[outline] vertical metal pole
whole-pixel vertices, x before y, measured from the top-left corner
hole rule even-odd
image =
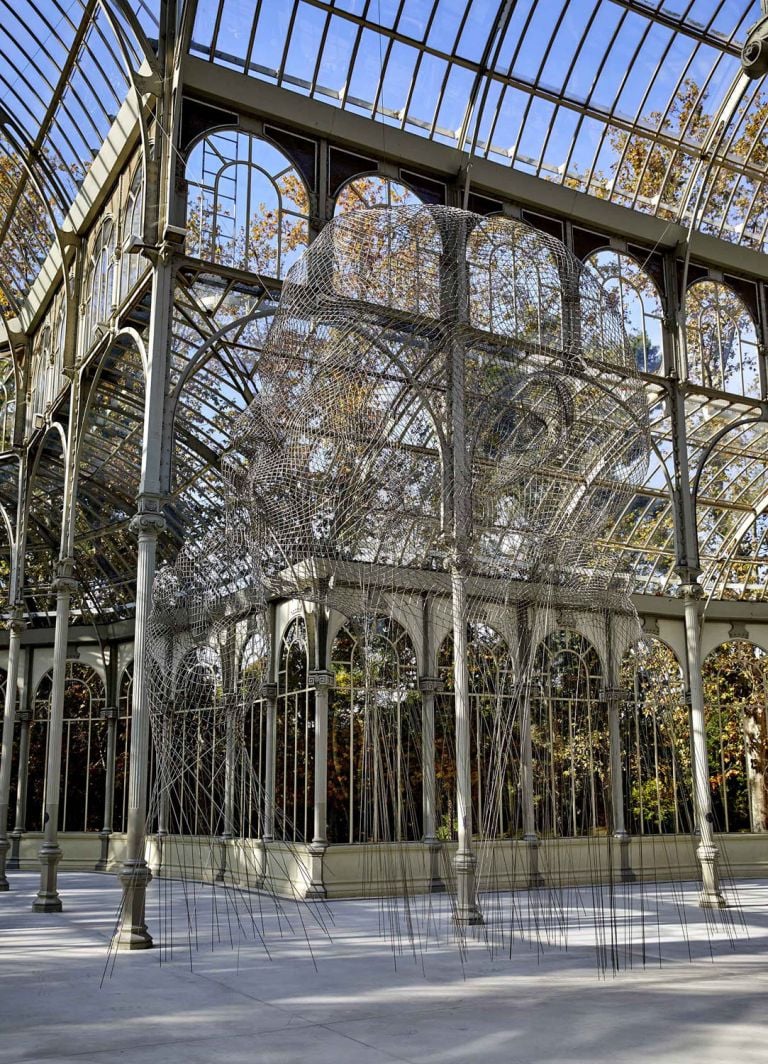
[[[273,682],[262,684],[262,692],[266,705],[265,752],[264,778],[263,785],[263,806],[262,841],[266,843],[274,840],[275,812],[276,747],[277,684]]]
[[[132,703],[126,857],[120,876],[123,889],[121,914],[113,945],[122,949],[146,949],[153,945],[145,920],[146,887],[151,877],[145,858],[145,841],[149,763],[149,678],[146,658],[158,537],[165,524],[162,512],[163,488],[167,481],[171,443],[165,432],[165,408],[168,354],[174,290],[175,232],[166,227],[176,219],[175,154],[179,111],[175,59],[175,41],[178,14],[176,0],[163,0],[160,6],[159,64],[162,75],[158,90],[154,155],[146,160],[147,201],[152,201],[152,210],[147,209],[147,230],[155,244],[152,275],[152,295],[149,327],[140,488],[131,527],[138,539],[135,626],[135,651]]]
[[[479,924],[484,921],[477,904],[476,889],[476,858],[472,843],[472,807],[467,654],[467,613],[465,577],[457,565],[453,565],[451,575],[453,615],[454,659],[455,736],[456,753],[458,844],[455,860],[457,886],[456,919],[461,924]]]
[[[26,814],[29,760],[30,730],[32,719],[32,711],[26,708],[18,710],[17,717],[20,727],[16,811],[15,824],[13,830],[10,834],[11,842],[11,850],[7,862],[7,869],[18,869],[20,865],[20,844],[26,829]]]
[[[132,519],[131,526],[138,536],[137,590],[134,673],[132,689],[132,708],[126,853],[126,859],[120,874],[123,891],[122,908],[114,945],[122,949],[141,949],[151,947],[153,943],[145,922],[145,902],[146,888],[151,876],[145,860],[144,852],[149,764],[149,723],[148,672],[146,659],[148,622],[151,609],[152,583],[154,577],[158,531],[166,524],[160,513],[143,510]]]
[[[533,671],[531,630],[529,620],[529,603],[519,602],[516,609],[517,668],[520,714],[520,797],[522,809],[523,842],[527,850],[528,878],[528,888],[543,887],[544,879],[539,866],[540,839],[536,830],[535,818],[531,704],[533,691],[531,676]]]
[[[418,679],[422,703],[422,774],[423,784],[422,797],[423,841],[429,843],[437,841],[436,830],[436,776],[435,753],[435,694],[442,690],[443,684],[439,678],[423,676]]]
[[[106,770],[103,826],[99,834],[101,842],[101,851],[99,859],[95,867],[95,871],[106,871],[109,863],[109,842],[113,828],[115,777],[116,729],[118,714],[118,709],[113,706],[102,709],[100,716],[107,724]]]
[[[3,721],[2,751],[0,755],[0,892],[9,891],[9,884],[5,873],[6,867],[6,856],[10,847],[8,836],[8,822],[10,799],[10,780],[16,707],[21,634],[25,626],[23,621],[21,607],[15,607],[11,612],[11,619],[8,624],[9,632],[8,669]],[[27,753],[23,751],[20,742],[20,752],[19,773],[21,777],[22,753],[26,764],[28,749],[28,723],[27,726]]]
[[[719,852],[714,840],[708,758],[705,727],[704,700],[701,661],[700,628],[702,589],[694,580],[682,586],[684,601],[688,674],[691,703],[691,716],[693,759],[692,766],[694,801],[700,837],[697,853],[701,868],[702,886],[699,902],[702,907],[711,908],[725,907],[726,903],[720,891],[718,862]]]
[[[632,693],[619,689],[620,668],[614,643],[614,632],[613,621],[610,611],[605,612],[605,632],[607,655],[607,681],[604,696],[607,704],[609,735],[609,757],[611,788],[612,820],[613,834],[615,838],[622,840],[627,838],[625,818],[620,723],[620,707],[622,700],[629,701]]]
[[[62,910],[62,904],[57,888],[57,867],[62,855],[58,842],[58,833],[63,720],[69,615],[71,595],[77,585],[72,576],[73,559],[69,558],[59,562],[57,578],[53,585],[56,595],[56,621],[54,643],[54,656],[45,784],[44,840],[39,853],[41,868],[40,887],[32,909],[38,912],[57,912]]]
[[[335,675],[327,670],[318,670],[309,674],[308,682],[315,690],[314,769],[314,794],[313,837],[308,849],[310,860],[310,881],[306,893],[307,897],[323,898],[327,895],[323,875],[323,859],[327,849],[327,758],[328,736],[328,713],[329,693],[335,685]]]

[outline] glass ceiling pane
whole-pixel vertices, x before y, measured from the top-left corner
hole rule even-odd
[[[360,113],[383,120],[452,145],[466,118],[469,141],[478,122],[477,151],[562,180],[633,207],[686,222],[677,168],[690,172],[695,146],[702,143],[737,74],[740,44],[746,30],[757,17],[760,5],[750,0],[694,0],[685,7],[632,0],[602,0],[589,5],[572,0],[520,0],[512,6],[500,45],[497,49],[498,18],[506,6],[496,0],[384,0],[366,4],[361,0],[264,0],[257,2],[201,0],[196,18],[194,52],[212,47],[218,62],[245,61],[253,35],[252,72],[299,92],[311,92]],[[762,241],[763,211],[744,233],[753,198],[743,196],[721,212],[718,232],[730,239]],[[748,173],[744,161],[756,152],[761,132],[744,124],[745,132],[712,167],[762,184],[762,173]],[[477,83],[486,102],[483,115],[466,113]],[[482,56],[494,63],[492,71],[478,71]],[[655,149],[652,141],[661,132],[665,144]],[[530,94],[548,101],[529,106]],[[572,160],[567,175],[562,166],[569,155]],[[610,122],[605,137],[598,123]],[[550,134],[544,122],[557,122]],[[477,75],[490,75],[490,85]]]

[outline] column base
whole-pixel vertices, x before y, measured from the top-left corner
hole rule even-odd
[[[6,856],[10,848],[10,844],[7,838],[2,838],[0,841],[0,892],[6,892],[10,890],[10,885],[5,873],[7,867],[11,866],[6,860]]]
[[[630,835],[625,831],[616,831],[613,837],[619,845],[620,866],[619,869],[620,881],[623,883],[631,883],[637,881],[637,877],[631,867],[629,851],[629,846],[631,839]]]
[[[109,859],[109,843],[111,836],[111,832],[103,829],[99,833],[101,845],[101,851],[100,856],[94,868],[95,871],[102,872],[107,871]]]
[[[446,886],[441,874],[440,866],[443,847],[441,841],[433,836],[422,838],[422,844],[428,848],[427,856],[428,868],[426,884],[426,893],[446,893]]]
[[[224,834],[219,838],[220,858],[217,870],[214,876],[214,882],[217,884],[224,884],[226,881],[226,876],[228,865],[227,843],[233,837],[228,834]]]
[[[309,864],[309,877],[310,881],[305,892],[305,900],[318,900],[327,898],[327,893],[324,883],[324,855],[327,849],[327,843],[321,841],[317,842],[313,841],[308,848]]]
[[[539,889],[545,887],[545,879],[539,868],[539,853],[541,845],[541,841],[537,835],[531,833],[523,835],[522,840],[526,846],[528,861],[528,868],[526,884],[527,889]]]
[[[702,881],[702,888],[699,895],[699,906],[703,908],[723,908],[728,906],[720,890],[718,863],[719,851],[717,847],[711,844],[702,842],[697,848],[696,855],[701,865]]]
[[[475,926],[484,924],[483,915],[477,903],[476,888],[476,858],[472,852],[458,852],[454,859],[457,884],[457,897],[454,915],[455,924],[466,926]]]
[[[20,867],[20,844],[24,831],[15,829],[10,833],[11,847],[10,854],[7,859],[6,864],[7,869],[12,870],[18,870]]]
[[[152,874],[143,859],[136,861],[127,861],[119,875],[123,890],[122,910],[120,916],[118,928],[112,940],[112,947],[121,950],[136,950],[152,948],[154,944],[145,922],[146,887],[152,878]]]
[[[699,895],[699,899],[698,903],[701,908],[719,909],[728,907],[728,904],[723,895],[718,892],[714,893],[701,891]]]
[[[63,908],[62,902],[57,889],[57,866],[62,856],[62,852],[57,844],[44,843],[39,852],[39,856],[41,864],[41,879],[40,888],[32,907],[34,912],[60,912]]]

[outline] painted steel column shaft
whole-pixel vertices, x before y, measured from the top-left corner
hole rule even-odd
[[[11,851],[7,861],[7,868],[17,870],[20,866],[20,850],[21,840],[26,830],[26,816],[29,762],[30,730],[32,719],[32,711],[28,709],[20,709],[17,714],[17,719],[19,723],[19,754],[15,826],[10,834],[11,840]]]
[[[326,892],[323,876],[323,858],[327,848],[327,758],[328,736],[328,711],[329,693],[335,683],[334,674],[326,670],[318,670],[309,674],[308,682],[315,690],[314,769],[314,826],[312,842],[309,847],[310,865],[310,882],[306,893],[306,897],[326,897]]]
[[[419,677],[419,690],[421,694],[422,708],[422,812],[423,825],[422,836],[424,842],[434,842],[436,838],[436,776],[435,753],[435,693],[442,690],[442,681],[437,678]]]
[[[107,707],[101,711],[101,718],[107,722],[107,729],[106,771],[103,826],[99,833],[101,841],[101,853],[95,868],[96,871],[107,871],[109,856],[109,842],[113,828],[115,775],[116,735],[118,712],[117,707]]]
[[[692,766],[694,802],[700,838],[697,854],[701,866],[702,886],[699,898],[700,906],[707,908],[723,908],[726,903],[720,891],[718,862],[719,852],[714,840],[708,757],[706,741],[704,696],[701,666],[700,626],[702,589],[697,583],[689,583],[682,586],[684,601],[687,659],[690,700],[693,762]]]
[[[147,652],[147,635],[156,558],[157,538],[165,523],[161,513],[143,511],[134,517],[130,525],[138,535],[137,590],[133,692],[131,731],[126,859],[120,877],[123,888],[122,909],[114,945],[123,949],[142,949],[151,947],[153,943],[145,923],[145,898],[147,884],[151,876],[145,860],[145,834],[149,764],[149,712]]]
[[[3,722],[2,751],[0,755],[0,892],[9,891],[9,885],[6,875],[6,858],[10,845],[8,834],[8,821],[10,801],[10,782],[17,695],[21,634],[24,628],[20,609],[14,609],[9,624],[9,632],[8,671],[5,698]],[[20,742],[20,773],[21,771],[21,757],[24,752]]]
[[[476,903],[476,859],[472,844],[472,807],[467,652],[467,615],[465,577],[455,565],[451,573],[453,616],[454,662],[455,734],[457,789],[458,845],[455,861],[457,884],[456,919],[463,924],[482,924],[482,916]]]
[[[265,761],[263,803],[262,838],[264,842],[274,841],[275,800],[276,737],[277,686],[274,682],[264,683],[262,690],[266,705],[265,750]]]
[[[54,655],[50,714],[48,726],[48,753],[46,767],[45,786],[44,839],[39,854],[41,866],[40,887],[32,909],[38,912],[57,912],[62,910],[62,903],[57,890],[57,867],[62,855],[58,842],[58,834],[63,718],[69,618],[71,595],[77,584],[72,578],[72,559],[65,559],[60,564],[57,578],[53,585],[56,592],[56,621],[54,643]]]

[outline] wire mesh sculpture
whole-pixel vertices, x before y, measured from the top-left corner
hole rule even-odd
[[[175,565],[157,575],[150,645],[153,657],[151,701],[156,760],[154,815],[170,834],[209,837],[211,856],[229,839],[229,860],[191,858],[191,845],[179,845],[190,874],[230,879],[244,872],[245,839],[235,860],[232,842],[247,819],[244,803],[257,801],[263,838],[275,837],[275,685],[279,613],[288,602],[304,616],[315,704],[306,719],[315,739],[314,760],[302,780],[315,791],[311,853],[321,858],[326,846],[325,755],[332,637],[341,617],[362,649],[357,685],[371,842],[399,838],[405,781],[400,756],[388,758],[389,726],[380,695],[382,618],[394,621],[414,637],[423,693],[438,691],[436,635],[451,636],[455,802],[456,855],[431,876],[448,887],[456,927],[483,922],[477,881],[492,882],[492,871],[478,866],[478,853],[493,834],[493,817],[473,825],[468,627],[497,616],[513,647],[514,680],[505,679],[492,719],[485,809],[497,810],[511,777],[519,794],[519,827],[530,848],[529,884],[540,882],[531,736],[531,705],[536,696],[537,650],[558,610],[585,610],[598,630],[608,612],[629,643],[635,622],[626,584],[600,537],[643,481],[650,449],[643,387],[621,323],[594,275],[558,241],[514,219],[428,205],[355,210],[330,222],[288,275],[257,367],[257,398],[234,423],[224,470],[230,496],[221,528],[183,549]],[[430,695],[409,756],[421,760],[424,838],[435,844],[434,705]],[[257,855],[254,884],[289,883],[299,894],[323,895],[314,870],[299,883],[289,848],[282,852],[283,872],[271,880]],[[247,704],[266,695],[266,722],[257,757],[248,749],[243,722]],[[210,765],[205,783],[209,831],[190,830],[190,810],[199,799],[200,775],[189,771],[189,756]],[[236,666],[238,647],[256,632],[263,650],[259,665],[242,681]],[[406,894],[408,874],[391,867],[376,880],[389,878]],[[184,711],[204,704],[192,742]]]

